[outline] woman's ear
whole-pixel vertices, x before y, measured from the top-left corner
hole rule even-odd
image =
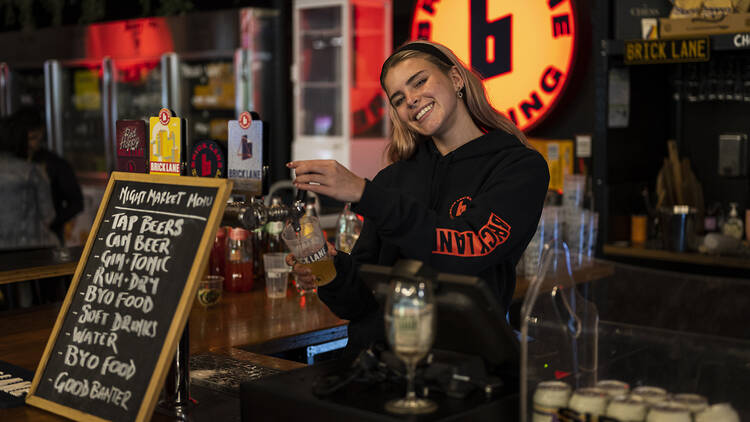
[[[462,77],[456,66],[452,66],[449,72],[449,76],[453,84],[455,92],[456,91],[458,91],[464,88],[465,85]]]

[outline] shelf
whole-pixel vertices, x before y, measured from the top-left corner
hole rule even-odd
[[[614,274],[614,265],[610,263],[600,261],[596,261],[595,263],[574,269],[572,274],[573,278],[577,284],[581,284],[602,279],[610,276]],[[515,300],[522,300],[530,287],[531,281],[528,277],[517,277],[513,298]],[[555,285],[554,280],[545,280],[542,285],[541,292],[549,292]]]
[[[750,41],[747,37],[747,33],[737,33],[733,34],[719,34],[709,36],[710,40],[711,51],[741,51],[750,50]],[[603,54],[611,56],[623,56],[625,41],[621,40],[607,39],[609,40],[602,40],[602,50]],[[735,37],[742,37],[742,41],[739,46],[735,45]],[[697,36],[693,37],[686,37],[683,39],[688,39],[703,38],[703,36]],[[668,39],[659,39],[662,40],[674,40],[672,38]],[[647,40],[638,40],[642,42]]]
[[[332,28],[328,29],[316,29],[300,30],[299,34],[304,37],[310,36],[311,37],[341,37],[342,33],[341,28]]]
[[[309,88],[318,89],[325,88],[323,89],[332,88],[340,88],[342,83],[338,82],[316,81],[303,81],[299,83],[299,84],[302,89],[307,89]]]
[[[750,269],[750,259],[737,257],[727,257],[707,255],[696,253],[681,253],[672,251],[640,248],[609,245],[604,245],[603,249],[604,255],[618,256],[643,259],[709,266],[745,269]]]

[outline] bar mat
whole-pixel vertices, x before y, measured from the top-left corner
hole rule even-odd
[[[241,383],[255,380],[281,372],[281,371],[256,365],[249,362],[236,359],[225,355],[209,354],[198,354],[190,357],[190,375],[191,383],[206,388],[216,390],[237,396],[239,396],[239,387]]]
[[[10,408],[24,405],[26,396],[30,388],[33,377],[33,372],[0,360],[0,408]]]

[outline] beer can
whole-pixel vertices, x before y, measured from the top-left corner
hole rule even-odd
[[[645,422],[692,422],[692,417],[690,412],[687,407],[673,402],[661,402],[663,403],[654,404],[650,409]]]
[[[572,395],[568,405],[569,408],[581,414],[588,414],[594,416],[605,416],[607,405],[609,397],[606,391],[598,388],[592,387],[594,388],[585,388],[577,389]]]
[[[602,380],[596,383],[596,387],[605,390],[610,397],[616,397],[629,394],[630,387],[627,383],[617,380]]]
[[[631,395],[638,397],[644,400],[648,405],[653,405],[667,401],[668,397],[667,391],[663,388],[652,386],[640,386],[633,389]]]
[[[735,409],[728,403],[719,403],[711,406],[696,415],[695,422],[740,422],[739,416]]]
[[[708,400],[703,396],[696,394],[675,394],[670,401],[686,406],[691,413],[695,414],[699,413],[708,408]]]
[[[644,422],[645,420],[648,408],[646,403],[641,399],[636,397],[618,396],[611,400],[607,408],[606,416],[614,418],[622,422]]]
[[[533,409],[532,422],[550,422],[554,420],[559,408],[567,406],[571,393],[571,387],[566,383],[562,381],[543,381],[538,384],[533,397]]]

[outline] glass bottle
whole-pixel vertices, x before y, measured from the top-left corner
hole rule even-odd
[[[285,252],[286,248],[281,238],[281,233],[284,228],[284,221],[269,221],[265,226],[267,244],[266,253],[281,252]],[[271,200],[269,215],[273,215],[275,214],[273,210],[277,208],[282,208],[283,206],[279,197],[272,197]]]
[[[360,234],[362,226],[362,223],[356,213],[352,212],[350,203],[346,203],[344,208],[338,218],[335,245],[336,249],[346,253],[351,253],[352,250]]]
[[[226,274],[224,284],[224,290],[232,292],[243,292],[248,291],[252,288],[254,279],[252,252],[252,245],[249,231],[241,228],[231,228],[229,235],[229,239],[227,247],[227,251]]]
[[[259,279],[264,276],[263,259],[262,257],[266,249],[266,234],[264,229],[264,225],[259,225],[252,230],[252,251],[253,275],[255,279]],[[263,200],[259,197],[253,197],[251,201],[252,205],[263,207]]]
[[[226,242],[227,244],[226,229],[223,227],[218,227],[216,235],[209,259],[209,275],[216,275],[225,276],[226,256]]]
[[[733,237],[737,239],[742,239],[744,229],[742,220],[739,218],[737,208],[737,203],[730,203],[730,208],[729,216],[722,227],[722,234]]]

